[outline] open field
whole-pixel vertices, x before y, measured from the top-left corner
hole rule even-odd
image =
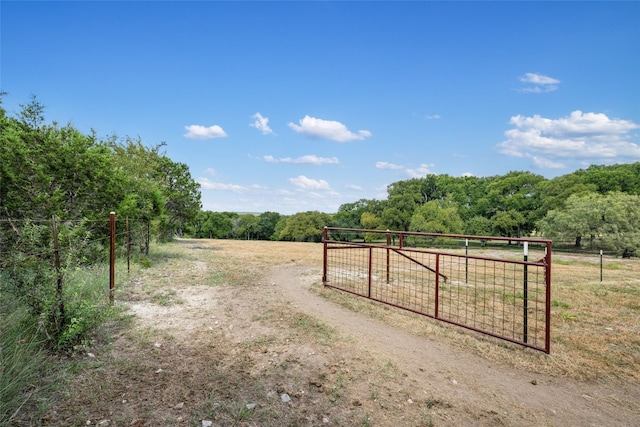
[[[640,425],[640,260],[605,259],[602,283],[600,279],[599,258],[555,256],[553,268],[551,355],[510,344],[321,286],[322,244],[217,240],[184,240],[152,248],[152,267],[139,270],[118,288],[117,300],[127,311],[129,321],[106,326],[92,348],[86,350],[77,375],[47,409],[25,411],[15,425],[200,426],[207,420],[214,426],[329,426],[588,425],[625,426]]]

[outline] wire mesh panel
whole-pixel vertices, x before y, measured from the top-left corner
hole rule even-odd
[[[419,233],[385,232],[326,228],[325,234],[323,281],[325,285],[450,323],[540,350],[549,352],[550,317],[550,241],[525,241],[525,255],[518,260],[513,251],[492,250],[490,254],[480,256],[467,254],[469,239],[481,242],[484,248],[490,238],[505,246],[500,238],[472,236],[450,236]],[[527,261],[526,250],[528,242],[534,242],[544,249],[544,256],[538,261]],[[455,242],[466,241],[465,253],[451,245]],[[339,231],[340,240],[332,240],[333,231]],[[412,247],[404,246],[411,241]]]

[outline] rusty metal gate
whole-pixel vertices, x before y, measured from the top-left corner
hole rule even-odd
[[[323,285],[347,292],[548,353],[550,349],[551,240],[455,235],[392,231],[367,230],[325,227],[323,237],[324,246]]]

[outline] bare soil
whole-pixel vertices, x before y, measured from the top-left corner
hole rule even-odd
[[[525,358],[550,361],[553,357],[529,350],[448,327],[446,334],[429,334],[351,308],[327,298],[321,284],[322,245],[312,244],[184,240],[164,249],[161,258],[139,273],[117,296],[134,319],[130,328],[112,326],[113,341],[98,344],[86,354],[84,368],[46,414],[37,420],[23,418],[21,425],[190,426],[254,426],[640,426],[640,386],[635,379],[605,378],[589,381],[548,373],[533,366],[527,370],[513,360]],[[451,342],[447,334],[463,334],[467,340],[481,340],[504,349],[500,360],[466,349],[461,340]],[[415,325],[416,315],[376,306],[379,312],[408,319],[407,325]],[[344,295],[348,302],[359,297]],[[426,325],[434,321],[419,318]]]

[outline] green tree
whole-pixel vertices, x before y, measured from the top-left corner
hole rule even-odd
[[[508,211],[498,211],[491,219],[493,228],[497,233],[499,235],[505,237],[521,237],[521,228],[525,221],[524,215],[518,211],[513,209]]]
[[[45,219],[55,215],[71,220],[86,217],[91,219],[103,218],[114,208],[112,188],[117,186],[115,167],[107,147],[96,142],[93,136],[84,135],[72,126],[45,125],[41,104],[34,98],[30,104],[23,105],[19,120],[7,117],[2,109],[0,116],[0,209],[0,215],[16,218],[26,218]]]
[[[584,170],[577,171],[576,174],[582,174],[586,183],[596,185],[598,193],[605,194],[611,192],[623,192],[631,194],[640,194],[640,162],[629,164],[619,164],[607,166],[593,165]]]
[[[157,172],[159,176],[166,202],[164,208],[168,218],[169,232],[182,236],[184,226],[193,220],[201,209],[201,203],[200,184],[193,180],[186,164],[174,162],[166,156],[160,157],[160,168]]]
[[[371,230],[379,228],[381,223],[380,219],[374,214],[370,212],[363,212],[361,217],[360,222],[363,228]],[[380,235],[377,233],[365,233],[365,242],[371,242]]]
[[[486,236],[491,235],[492,228],[492,224],[490,219],[478,215],[473,217],[465,223],[465,229],[464,233],[469,235]]]
[[[448,234],[461,234],[464,230],[464,224],[458,212],[458,207],[456,203],[448,200],[432,200],[417,208],[412,216],[409,231]]]
[[[541,181],[538,185],[538,189],[540,196],[540,203],[538,207],[539,215],[542,218],[548,211],[563,208],[567,199],[572,195],[576,194],[580,195],[597,191],[597,185],[587,182],[585,173],[575,173],[569,174],[557,177],[550,180]]]
[[[503,235],[507,236],[527,234],[535,228],[535,222],[541,218],[541,214],[537,208],[540,204],[539,183],[545,180],[544,177],[527,172],[513,171],[503,176],[492,179],[488,186],[488,197],[493,208],[493,220],[497,229]],[[517,229],[517,233],[512,232],[508,226],[508,222],[514,222]]]
[[[602,248],[615,250],[618,254],[626,256],[637,253],[640,247],[640,196],[617,192],[604,195],[593,193],[582,195],[572,195],[567,201],[564,209],[550,211],[538,224],[539,229],[546,237],[563,241],[573,240],[576,247],[582,247],[584,237],[588,237],[591,250],[598,246]]]
[[[331,225],[332,216],[328,214],[315,211],[309,211],[307,212],[297,213],[286,218],[284,226],[280,231],[279,236],[280,240],[321,242],[324,227]]]
[[[200,211],[192,222],[194,237],[203,238],[223,239],[232,237],[233,225],[232,218],[237,217],[237,214],[206,211]]]
[[[276,225],[281,218],[281,214],[274,212],[264,212],[259,215],[259,228],[257,238],[261,240],[271,240],[278,237],[274,237]]]
[[[361,220],[363,212],[368,212],[379,217],[383,209],[384,202],[374,199],[361,199],[353,203],[346,203],[341,205],[334,216],[333,221],[336,227],[349,228],[359,228],[361,225]]]
[[[424,202],[424,197],[420,190],[420,181],[416,179],[408,181],[401,181],[388,185],[388,198],[381,215],[382,222],[385,227],[391,230],[408,231],[413,213],[417,206]]]
[[[249,240],[256,239],[260,230],[260,218],[253,214],[243,214],[238,217],[238,221],[237,225],[236,234],[238,238]]]

